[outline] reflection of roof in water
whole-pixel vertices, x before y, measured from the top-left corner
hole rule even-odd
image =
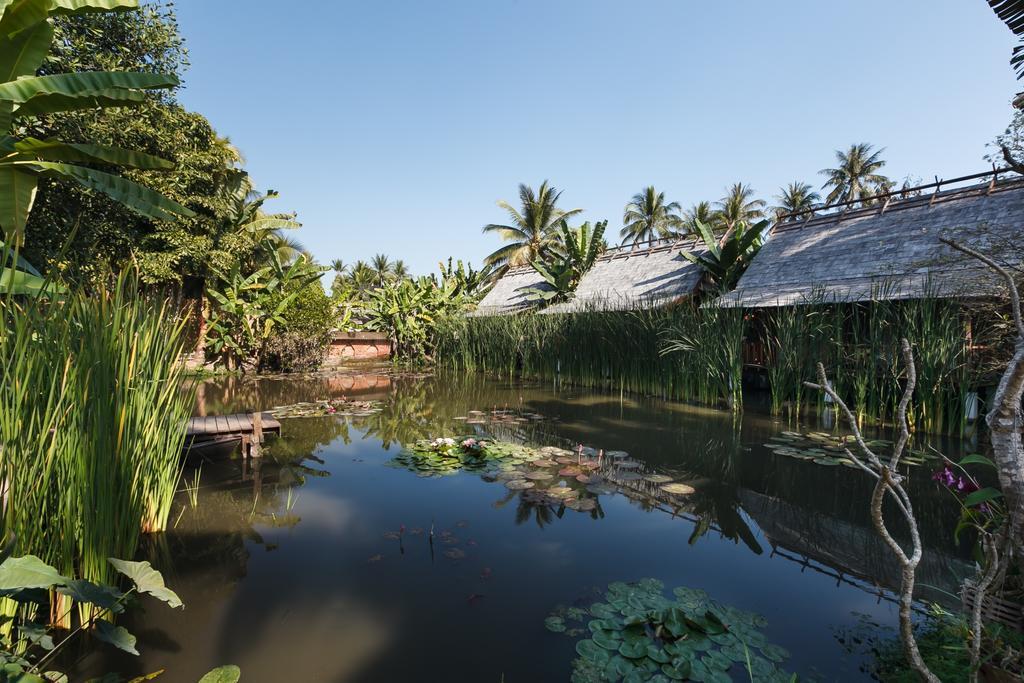
[[[842,575],[851,575],[894,591],[901,583],[899,567],[888,547],[873,529],[795,506],[783,500],[740,488],[739,496],[743,508],[757,524],[774,548],[781,548],[832,567]],[[918,596],[939,603],[949,603],[951,599],[944,591],[955,595],[958,590],[957,579],[974,573],[970,563],[926,547],[917,574]]]
[[[900,584],[899,569],[888,548],[872,529],[819,511],[803,508],[775,497],[738,487],[739,504],[728,520],[713,519],[709,529],[728,537],[741,539],[753,552],[759,552],[758,537],[762,535],[772,547],[772,555],[834,577],[837,581],[877,595],[882,599],[889,600],[882,589],[895,592]],[[939,551],[926,548],[918,573],[918,596],[940,604],[951,604],[958,589],[958,578],[971,574],[974,570],[968,562]],[[677,497],[664,493],[657,484],[643,480],[620,480],[611,472],[601,470],[607,480],[614,483],[626,497],[644,506],[698,524],[703,517],[724,515],[726,511],[719,509],[703,512],[697,508],[698,497]],[[539,425],[494,424],[487,429],[496,438],[526,445],[558,442],[571,447],[569,440],[556,436]],[[762,533],[757,534],[746,528],[746,521],[752,522]]]

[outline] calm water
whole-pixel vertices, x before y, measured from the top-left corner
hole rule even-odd
[[[174,529],[149,543],[143,554],[159,568],[187,606],[178,612],[150,602],[129,627],[139,636],[142,658],[86,659],[86,668],[109,667],[129,675],[167,668],[161,680],[191,682],[216,664],[239,664],[246,683],[290,681],[461,681],[507,683],[569,680],[575,640],[546,630],[543,619],[558,605],[595,603],[609,582],[655,577],[671,587],[701,588],[718,600],[768,617],[767,639],[792,651],[786,668],[818,680],[862,680],[861,661],[837,643],[836,633],[866,614],[885,624],[895,624],[895,609],[884,589],[897,581],[895,566],[870,529],[865,509],[869,488],[860,473],[775,455],[762,444],[789,427],[749,408],[738,425],[728,413],[647,399],[465,377],[392,378],[383,372],[362,376],[210,382],[202,388],[196,412],[219,414],[343,396],[384,400],[384,412],[368,417],[295,418],[283,421],[283,433],[255,470],[235,458],[209,458],[202,466],[196,506],[183,493],[173,514]],[[603,495],[590,513],[531,504],[499,482],[466,473],[431,480],[389,463],[403,444],[421,438],[466,434],[472,431],[522,443],[628,451],[645,472],[661,472],[698,489],[677,507],[643,482],[624,482],[628,492]],[[943,600],[969,568],[950,538],[956,511],[927,478],[927,466],[917,470],[912,489],[929,549],[919,576],[928,600]],[[478,425],[454,419],[494,408],[540,414],[545,420]],[[424,532],[433,525],[437,533],[433,547]],[[401,542],[392,534],[405,526]]]

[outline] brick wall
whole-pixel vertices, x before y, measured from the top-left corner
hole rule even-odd
[[[366,360],[387,359],[391,357],[392,349],[390,339],[380,333],[374,332],[357,332],[353,333],[336,333],[331,342],[325,361],[325,366],[337,366],[349,360]]]

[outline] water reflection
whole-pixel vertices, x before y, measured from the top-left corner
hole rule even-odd
[[[751,409],[737,422],[730,414],[660,401],[464,377],[411,377],[377,369],[364,377],[352,373],[301,379],[221,380],[204,384],[196,412],[229,413],[322,399],[357,398],[383,401],[383,411],[372,415],[285,419],[281,438],[269,444],[262,462],[210,456],[190,464],[187,481],[201,468],[199,495],[178,497],[174,529],[149,541],[144,553],[184,598],[183,613],[152,608],[136,618],[144,659],[85,659],[83,673],[109,668],[133,675],[167,667],[166,681],[196,681],[204,670],[227,662],[240,664],[246,681],[501,680],[567,680],[573,644],[547,638],[542,622],[553,606],[616,582],[654,575],[670,585],[690,585],[769,617],[772,638],[794,652],[792,667],[830,679],[855,680],[860,674],[829,636],[832,627],[854,622],[851,611],[870,612],[882,621],[894,618],[886,600],[899,575],[887,549],[874,535],[866,509],[871,484],[856,472],[775,455],[762,444],[789,427]],[[470,435],[577,453],[572,463],[555,462],[533,490],[508,490],[500,469],[432,479],[420,478],[406,466],[391,467],[404,444],[437,437]],[[951,537],[957,512],[920,467],[909,474],[926,548],[919,579],[922,597],[944,601],[971,567]],[[571,469],[592,460],[606,490],[576,479]],[[671,495],[661,488],[664,478],[693,487],[693,495]],[[954,456],[957,444],[934,444]],[[562,483],[573,495],[549,491]]]

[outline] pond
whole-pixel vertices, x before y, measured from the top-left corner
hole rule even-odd
[[[890,589],[899,581],[896,566],[873,533],[866,513],[869,485],[858,471],[830,462],[829,425],[789,425],[749,406],[739,421],[731,413],[652,399],[469,376],[403,376],[383,370],[361,374],[207,382],[200,390],[197,413],[218,414],[344,397],[366,402],[352,415],[283,418],[281,439],[272,440],[262,461],[243,462],[234,454],[207,454],[191,463],[181,493],[172,516],[173,530],[147,541],[144,552],[187,605],[176,612],[147,602],[128,625],[139,636],[142,658],[87,656],[82,668],[136,674],[166,668],[162,681],[194,681],[216,664],[239,664],[245,681],[568,681],[585,639],[598,639],[592,604],[631,600],[636,585],[666,601],[704,596],[727,614],[753,613],[755,644],[771,643],[780,669],[814,680],[867,680],[860,654],[846,651],[841,637],[865,618],[891,626],[897,619]],[[950,603],[959,577],[971,572],[966,553],[952,543],[956,506],[929,480],[930,464],[911,468],[911,489],[928,549],[919,574],[922,599]],[[506,445],[511,459],[474,471],[452,470],[402,454],[404,443],[468,435],[545,449],[527,456]],[[744,664],[728,668],[705,680],[750,680]],[[954,456],[962,444],[933,443]],[[575,493],[550,491],[564,481]],[[601,665],[610,658],[597,647]]]

